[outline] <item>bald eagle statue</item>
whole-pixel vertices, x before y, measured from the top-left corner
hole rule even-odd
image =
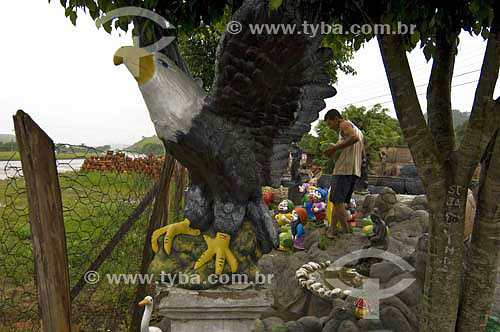
[[[336,95],[324,65],[331,59],[331,49],[321,48],[322,38],[319,32],[314,36],[302,32],[290,33],[265,31],[258,33],[249,29],[257,24],[288,24],[298,31],[305,20],[310,24],[319,22],[321,8],[312,0],[285,1],[277,10],[269,10],[269,0],[246,0],[231,19],[240,23],[241,32],[226,31],[219,42],[216,58],[216,76],[210,93],[206,93],[202,87],[177,66],[175,62],[160,52],[149,54],[142,49],[130,46],[119,49],[113,58],[116,65],[124,64],[132,73],[138,65],[139,73],[135,76],[159,138],[163,141],[167,152],[189,169],[190,181],[185,200],[185,220],[156,230],[152,239],[153,251],[158,252],[157,238],[164,233],[164,252],[170,254],[174,237],[179,234],[198,235],[209,230],[216,237],[204,236],[208,247],[195,264],[195,270],[216,257],[215,272],[221,275],[226,260],[235,273],[239,263],[229,248],[230,241],[236,234],[245,219],[249,219],[254,227],[258,243],[264,254],[279,245],[278,234],[261,193],[261,186],[279,186],[281,177],[287,165],[289,146],[310,131],[311,124],[325,106],[324,99]]]

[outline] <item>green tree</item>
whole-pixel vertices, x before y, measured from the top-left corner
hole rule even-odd
[[[379,45],[399,123],[425,187],[430,204],[430,228],[429,255],[426,267],[424,292],[420,307],[419,328],[421,332],[459,332],[484,331],[493,298],[500,233],[500,213],[498,197],[500,193],[500,137],[498,133],[500,122],[500,99],[494,100],[493,95],[500,68],[500,2],[492,0],[428,1],[421,0],[347,1],[329,2],[331,15],[338,18],[347,28],[353,24],[388,24],[395,32],[400,24],[414,25],[414,34],[388,33],[376,35]],[[462,143],[456,148],[451,104],[451,83],[461,30],[480,36],[488,40],[469,121]],[[427,61],[433,59],[427,94],[427,105],[428,123],[424,120],[406,53],[415,48],[419,42]],[[481,160],[482,166],[477,211],[471,247],[466,258],[463,241],[465,206],[467,199],[467,191],[475,168]],[[354,37],[355,50],[365,41],[375,36],[367,34]]]
[[[455,128],[455,138],[457,146],[459,146],[463,139],[467,128],[468,126],[468,120],[466,120],[466,121],[456,127]]]
[[[365,145],[365,149],[370,161],[379,160],[378,152],[381,146],[390,145],[403,145],[404,141],[402,135],[401,129],[397,120],[387,115],[388,109],[381,108],[381,105],[376,105],[367,110],[365,107],[357,107],[350,105],[343,110],[342,114],[344,118],[351,121],[363,132]],[[310,134],[304,136],[299,143],[304,150],[315,153],[314,163],[325,168],[325,172],[329,173],[333,170],[335,158],[330,159],[325,156],[324,152],[329,144],[337,142],[338,138],[338,133],[328,127],[324,121],[320,120],[315,130],[317,137]]]
[[[379,160],[378,152],[381,147],[387,145],[404,145],[403,135],[398,121],[386,114],[389,110],[381,107],[381,105],[377,104],[368,110],[364,107],[356,107],[352,105],[346,107],[342,113],[344,118],[351,121],[363,132],[366,152],[371,158],[371,160]]]

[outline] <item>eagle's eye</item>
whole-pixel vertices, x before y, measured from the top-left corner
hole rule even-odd
[[[160,59],[159,62],[164,68],[168,68],[169,67],[167,62],[164,61]]]

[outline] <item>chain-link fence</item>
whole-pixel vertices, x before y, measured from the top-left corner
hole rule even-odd
[[[71,292],[72,298],[72,321],[73,331],[127,331],[130,323],[131,312],[137,308],[133,302],[136,285],[101,283],[93,284],[78,284],[83,275],[100,255],[109,254],[97,271],[102,276],[108,274],[139,273],[140,269],[146,232],[152,208],[149,200],[147,206],[116,246],[107,253],[107,246],[122,226],[133,214],[137,214],[137,207],[157,183],[164,159],[141,156],[127,152],[117,153],[102,151],[83,146],[57,145],[56,154],[63,208]],[[0,161],[1,170],[0,175],[0,331],[38,331],[40,327],[34,265],[26,189],[20,161],[15,160],[18,155],[13,153],[12,160]],[[181,188],[175,189],[176,180],[171,183],[170,190],[176,193],[170,197],[177,197],[186,184],[182,179]],[[177,210],[172,219],[182,217],[177,214],[181,208],[178,200],[173,204]],[[184,171],[178,166],[178,171]]]

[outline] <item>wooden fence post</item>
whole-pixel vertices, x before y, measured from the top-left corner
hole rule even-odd
[[[33,244],[33,248],[39,304],[39,310],[42,315],[42,331],[47,332],[57,331],[66,332],[71,332],[71,305],[69,289],[69,273],[67,267],[66,241],[62,206],[62,202],[54,152],[54,144],[48,135],[23,111],[19,110],[14,117],[15,132],[21,158],[22,168],[26,184],[29,209],[29,217]]]
[[[168,204],[169,200],[170,184],[176,161],[170,155],[165,155],[165,159],[163,169],[160,177],[158,191],[156,192],[153,210],[146,233],[141,264],[140,273],[145,275],[154,257],[154,253],[151,246],[151,239],[152,235],[155,230],[164,226],[168,223],[169,208]],[[137,303],[145,297],[148,285],[139,283],[136,289],[133,303],[132,304],[132,318],[130,326],[130,331],[132,332],[139,331],[142,317],[142,311],[137,309]]]

